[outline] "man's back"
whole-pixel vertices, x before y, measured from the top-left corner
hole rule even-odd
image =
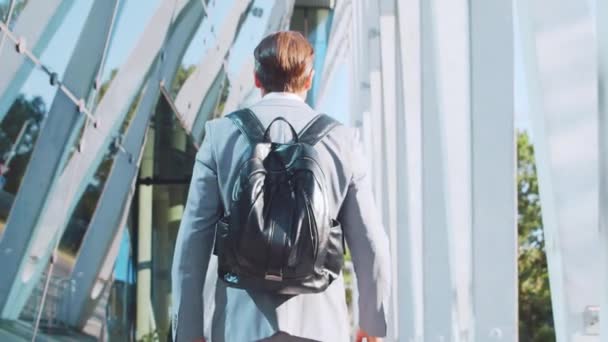
[[[220,329],[219,333],[214,331],[212,336],[225,335],[228,341],[251,341],[272,335],[277,329],[291,334],[321,341],[342,341],[348,338],[349,328],[343,281],[341,276],[325,291],[319,294],[309,294],[290,297],[226,288],[222,282],[217,282],[217,290],[226,296],[226,308],[216,308],[217,313],[214,317],[213,330]],[[221,118],[207,127],[214,130],[213,141],[217,143],[218,180],[224,208],[229,205],[232,185],[240,170],[237,164],[242,154],[246,153],[248,143],[230,120]],[[317,114],[301,101],[282,97],[274,99],[270,96],[251,107],[265,128],[277,116],[284,116],[298,132]],[[331,172],[326,174],[335,174],[336,178],[327,181],[327,194],[334,198],[328,199],[332,216],[337,218],[340,203],[345,196],[347,185],[345,176],[349,171],[342,169],[342,160],[331,160],[329,149],[335,152],[334,157],[345,154],[338,145],[329,147],[336,136],[344,136],[346,132],[339,127],[319,143],[317,149],[321,154],[323,166],[331,171],[335,168],[337,172]],[[271,135],[274,141],[289,140],[292,133],[278,122]],[[257,324],[242,324],[247,321],[258,322]],[[331,329],[322,329],[325,325]]]
[[[217,260],[211,257],[216,223],[230,203],[232,188],[240,169],[239,161],[248,148],[248,141],[227,117],[207,122],[205,139],[197,155],[187,203],[177,239],[172,272],[173,286],[173,329],[177,341],[190,341],[204,336],[214,342],[219,341],[239,342],[260,340],[271,336],[278,332],[318,341],[348,341],[350,333],[342,275],[322,293],[289,296],[232,288],[217,280]],[[369,178],[366,174],[362,151],[353,130],[339,125],[315,145],[324,170],[330,215],[341,223],[356,271],[359,294],[359,324],[372,336],[384,336],[386,332],[385,308],[390,286],[390,267],[388,243],[378,212],[375,208]],[[276,117],[281,116],[287,119],[297,132],[318,114],[294,94],[270,92],[262,101],[250,107],[265,127]],[[277,122],[271,131],[272,141],[287,141],[291,139],[291,131]],[[203,299],[199,300],[205,284]]]

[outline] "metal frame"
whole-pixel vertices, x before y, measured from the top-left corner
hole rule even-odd
[[[0,303],[2,307],[2,317],[16,317],[19,311],[13,310],[9,300],[9,291],[17,275],[19,266],[31,237],[36,227],[37,214],[42,211],[55,183],[57,175],[63,167],[75,137],[85,119],[73,102],[63,92],[58,90],[34,149],[20,188],[14,202],[0,246],[0,250],[11,250],[5,256],[9,262],[0,276]],[[63,84],[68,87],[80,98],[86,98],[102,61],[102,55],[97,52],[105,48],[107,38],[110,33],[111,19],[114,14],[117,0],[111,1],[97,0],[93,5],[73,54],[67,67]]]
[[[55,34],[58,28],[74,3],[74,0],[30,0],[23,9],[14,28],[15,32],[19,32],[35,55],[40,56],[46,49],[50,41]],[[4,75],[0,79],[0,121],[2,121],[34,67],[34,66],[25,59],[10,46],[5,44],[2,50],[0,50],[0,75]]]
[[[419,0],[347,1],[338,1],[320,86],[319,106],[332,99],[332,86],[340,62],[351,63],[351,124],[358,127],[370,157],[375,199],[383,211],[393,259],[393,296],[389,316],[389,341],[516,339],[516,272],[514,179],[512,64],[512,35],[510,2]],[[67,149],[82,119],[70,97],[59,92],[51,111],[72,113],[72,124],[60,129],[57,119],[46,122],[45,132],[61,131],[64,144],[51,143],[41,134],[31,165],[28,175],[15,203],[0,250],[5,252],[14,268],[0,275],[0,286],[7,286],[4,318],[16,318],[43,269],[74,208],[125,117],[127,109],[146,80],[143,97],[120,148],[74,268],[75,292],[63,304],[73,309],[62,318],[74,326],[82,326],[110,281],[118,239],[126,218],[143,152],[144,136],[161,88],[172,82],[184,52],[207,10],[210,16],[203,24],[204,33],[217,35],[206,43],[207,48],[196,71],[185,83],[173,103],[187,132],[197,139],[203,136],[202,125],[216,108],[226,78],[230,87],[223,114],[259,98],[251,82],[253,65],[249,52],[266,33],[287,26],[294,1],[254,1],[252,7],[264,8],[261,18],[246,12],[250,1],[234,0],[229,7],[197,0],[163,0],[125,66],[120,70],[84,132],[82,149],[74,154],[61,173]],[[563,248],[564,231],[558,227],[560,202],[551,155],[552,144],[548,121],[546,80],[552,73],[538,66],[551,61],[535,44],[542,39],[531,18],[553,18],[554,13],[521,12],[529,80],[535,116],[535,136],[539,137],[539,172],[548,245],[558,336],[569,340],[573,322],[566,300],[572,291],[563,283],[574,256]],[[101,29],[109,21],[96,6],[97,17],[89,20],[71,60],[65,83],[79,97],[85,99],[99,62],[92,67],[87,53],[99,58]],[[34,179],[47,179],[47,195],[37,198],[38,207],[27,208],[25,200],[39,195]],[[150,256],[150,235],[140,241],[140,261]],[[137,293],[142,305],[150,304],[149,286]],[[13,234],[23,240],[18,250],[6,250],[14,246]],[[47,158],[54,166],[46,170],[39,165]],[[558,14],[564,10],[566,0],[558,0]],[[153,322],[155,317],[143,314],[140,321]],[[137,321],[142,333],[148,324]],[[111,4],[103,3],[105,16]],[[239,29],[240,15],[247,15]],[[143,174],[151,170],[142,164]]]
[[[597,101],[597,69],[596,65],[594,23],[589,1],[577,2],[561,0],[557,1],[516,2],[531,117],[542,211],[545,245],[549,269],[555,330],[558,342],[589,338],[591,331],[583,324],[586,308],[600,304],[601,294],[606,291],[601,282],[604,266],[592,260],[600,260],[603,247],[598,227],[598,189],[599,183]],[[551,6],[552,11],[546,11],[547,6]],[[562,58],[554,58],[557,52]]]
[[[92,123],[86,126],[82,138],[84,144],[81,151],[76,152],[68,162],[58,180],[43,210],[27,214],[37,218],[28,226],[11,226],[10,221],[5,233],[12,229],[23,229],[32,232],[28,246],[13,257],[18,268],[11,278],[11,289],[4,307],[3,318],[16,318],[40,276],[58,239],[59,239],[78,200],[84,191],[124,119],[129,105],[133,99],[158,52],[167,32],[175,6],[175,0],[163,0],[129,58],[110,86],[96,110],[95,117],[100,118],[96,124]]]
[[[76,285],[74,294],[66,299],[71,310],[66,320],[71,326],[82,326],[91,313],[103,289],[110,284],[112,270],[118,250],[113,247],[117,237],[120,237],[129,209],[140,164],[149,120],[152,115],[159,96],[161,84],[171,84],[179,67],[181,60],[190,41],[203,18],[203,7],[199,1],[192,1],[185,7],[172,26],[170,35],[162,51],[164,57],[162,62],[157,61],[153,74],[145,87],[144,94],[124,139],[124,152],[118,154],[92,220],[85,236],[72,276]]]
[[[441,134],[443,130],[441,116],[439,81],[441,74],[436,62],[438,58],[437,46],[441,43],[438,36],[433,9],[434,1],[423,1],[421,5],[422,45],[422,165],[423,245],[423,269],[424,331],[423,339],[428,340],[453,340],[453,326],[457,323],[453,313],[453,285],[455,281],[450,261],[451,257],[446,198],[446,178],[444,173],[447,169],[444,154],[445,137]]]
[[[472,203],[472,239],[473,277],[472,281],[474,321],[471,341],[516,341],[518,337],[518,273],[517,269],[518,245],[516,214],[516,155],[514,138],[513,43],[513,28],[512,5],[509,1],[470,0],[471,91]]]

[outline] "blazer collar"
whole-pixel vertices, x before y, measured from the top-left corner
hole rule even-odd
[[[259,107],[264,107],[268,106],[273,107],[279,106],[280,107],[293,107],[301,109],[305,111],[316,112],[309,105],[300,98],[296,99],[291,97],[269,97],[271,98],[264,97],[259,101],[255,103],[251,106],[252,108]]]
[[[304,100],[298,95],[294,93],[286,92],[272,92],[267,94],[263,97],[261,101],[277,99],[292,99],[297,101],[304,102]]]

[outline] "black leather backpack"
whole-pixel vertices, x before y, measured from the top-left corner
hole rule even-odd
[[[233,113],[228,116],[248,140],[251,147],[241,161],[240,173],[234,183],[228,217],[224,216],[217,224],[214,252],[218,257],[218,275],[228,286],[285,294],[315,293],[323,291],[339,274],[343,265],[344,243],[343,233],[340,224],[329,215],[328,190],[326,186],[324,173],[334,171],[323,167],[314,146],[339,123],[325,114],[318,115],[298,134],[285,118],[277,117],[266,130],[252,111],[245,109]],[[293,135],[292,143],[272,143],[269,136],[270,126],[279,120],[288,124]]]

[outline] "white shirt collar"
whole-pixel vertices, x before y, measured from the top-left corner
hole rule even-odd
[[[304,100],[298,95],[294,93],[286,92],[270,92],[263,96],[262,100],[277,99],[290,99],[299,101],[304,102]]]

